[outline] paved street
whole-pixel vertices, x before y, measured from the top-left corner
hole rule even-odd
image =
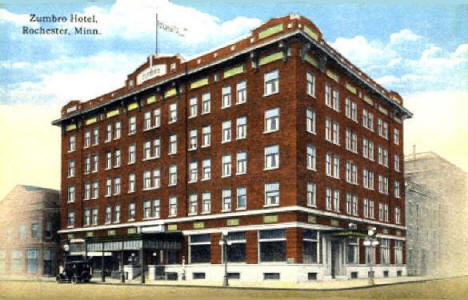
[[[215,299],[234,299],[238,300],[247,299],[325,299],[329,300],[350,299],[468,299],[468,277],[453,279],[375,287],[376,288],[334,291],[302,291],[235,289],[188,287],[146,286],[135,285],[91,284],[81,284],[77,285],[67,284],[58,284],[51,282],[0,282],[0,299],[30,299],[65,300],[83,299],[90,300],[97,299],[128,300],[151,299],[189,299],[193,300],[200,299],[208,300]]]

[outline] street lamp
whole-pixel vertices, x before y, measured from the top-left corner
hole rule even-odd
[[[63,249],[65,253],[64,256],[63,266],[63,270],[65,270],[66,266],[67,259],[68,253],[70,250],[70,245],[67,243],[66,243],[63,245]]]
[[[368,237],[365,238],[364,243],[363,241],[364,246],[369,247],[369,274],[369,285],[374,285],[374,274],[373,267],[375,254],[374,250],[379,244],[379,242],[376,237],[377,231],[375,227],[373,227],[368,230]]]
[[[228,250],[227,246],[231,244],[230,243],[228,240],[228,232],[227,230],[223,230],[222,232],[221,241],[223,247],[224,269],[224,275],[223,286],[227,287],[228,285],[229,287],[228,276],[227,268],[228,260]]]

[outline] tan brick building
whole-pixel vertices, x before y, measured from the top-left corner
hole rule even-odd
[[[59,227],[59,191],[26,185],[18,185],[0,201],[0,278],[9,278],[17,276],[24,277],[54,276],[58,270],[57,257],[59,242],[57,231]]]
[[[375,251],[378,277],[404,275],[405,208],[403,181],[403,120],[412,114],[402,106],[402,98],[395,92],[385,90],[328,45],[315,25],[303,17],[291,15],[270,20],[239,41],[186,61],[179,56],[152,56],[129,76],[124,87],[86,102],[72,101],[63,107],[61,118],[52,123],[62,127],[62,164],[61,233],[63,242],[87,240],[86,254],[98,262],[104,250],[109,271],[118,272],[120,266],[138,258],[139,265],[163,265],[166,275],[196,279],[221,280],[223,275],[221,237],[227,233],[228,244],[229,277],[244,280],[278,279],[288,281],[302,281],[313,279],[368,277],[366,250],[358,232],[365,232],[369,226],[377,227],[382,246]],[[73,254],[85,254],[84,246],[73,245]]]

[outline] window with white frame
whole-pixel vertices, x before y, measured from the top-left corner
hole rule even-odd
[[[143,218],[146,219],[150,218],[151,216],[151,201],[149,200],[147,200],[143,202]]]
[[[274,94],[279,92],[279,72],[278,70],[274,70],[264,74],[264,96],[266,96]]]
[[[351,118],[351,101],[349,97],[346,97],[345,100],[345,115],[347,118]]]
[[[169,216],[172,217],[177,216],[177,197],[175,196],[170,196],[169,199]]]
[[[99,182],[97,181],[93,181],[92,186],[92,199],[97,199],[99,195]]]
[[[198,165],[197,161],[194,161],[189,164],[189,183],[192,183],[197,181],[198,169]]]
[[[211,259],[211,243],[210,234],[200,234],[196,235],[190,235],[189,263],[193,264],[202,263],[209,263]]]
[[[232,201],[231,189],[223,189],[222,192],[222,211],[231,211]]]
[[[312,170],[316,170],[316,150],[315,146],[309,145],[307,145],[307,169]]]
[[[245,139],[247,136],[247,117],[244,116],[242,117],[237,118],[236,123],[236,139]]]
[[[202,96],[202,114],[205,114],[210,113],[211,105],[211,94],[209,93],[204,93]]]
[[[238,187],[237,188],[237,209],[245,209],[247,205],[247,188],[244,186],[240,186]]]
[[[109,151],[107,152],[106,153],[106,170],[111,169],[112,167],[112,153],[113,152]]]
[[[188,150],[195,150],[197,147],[197,130],[195,129],[191,130],[190,129],[189,136],[189,146]]]
[[[380,244],[380,257],[381,259],[380,263],[383,264],[389,264],[390,262],[390,240],[388,239],[381,239]]]
[[[339,179],[340,178],[339,173],[340,160],[338,155],[336,154],[334,154],[333,157],[333,172],[332,176],[337,179]]]
[[[119,139],[121,136],[121,122],[119,121],[117,121],[114,126],[115,126],[114,135],[114,139]]]
[[[378,209],[379,217],[378,215],[379,221],[383,221],[384,219],[384,207],[383,203],[380,203],[379,201]]]
[[[401,222],[401,211],[400,207],[395,207],[395,217],[394,215],[395,220],[395,224],[400,224]]]
[[[161,110],[159,107],[157,110],[156,108],[153,112],[154,123],[154,127],[156,127],[157,128],[161,126]]]
[[[202,162],[202,180],[209,180],[211,177],[211,159],[204,159]]]
[[[231,176],[232,166],[232,158],[230,154],[227,154],[222,156],[222,177],[226,177]]]
[[[232,135],[231,130],[231,120],[227,120],[229,121],[223,121],[222,124],[222,143],[230,142],[231,140]]]
[[[232,100],[231,86],[226,86],[222,88],[222,108],[226,108],[231,106]]]
[[[84,133],[84,138],[83,147],[86,148],[90,147],[91,141],[91,132],[89,130]]]
[[[157,189],[158,188],[160,187],[161,183],[161,173],[160,168],[157,168],[153,170],[153,188]]]
[[[347,161],[346,164],[346,180],[348,183],[357,184],[358,184],[358,178],[357,174],[358,172],[357,168],[357,164],[350,161]]]
[[[340,143],[339,132],[339,126],[338,122],[333,121],[332,124],[332,133],[333,137],[332,138],[332,142],[337,145],[341,144]]]
[[[198,212],[198,198],[196,193],[189,195],[189,215],[196,215]]]
[[[403,242],[399,240],[395,240],[394,243],[394,252],[395,264],[400,265],[398,264],[403,264]]]
[[[264,152],[264,169],[267,170],[279,168],[279,145],[273,145],[271,146],[265,147]]]
[[[169,167],[169,186],[173,186],[177,184],[177,166],[174,164]]]
[[[340,191],[337,189],[336,188],[333,192],[333,210],[336,212],[340,212]]]
[[[340,111],[340,103],[339,90],[335,88],[332,93],[332,101],[333,109],[338,112]]]
[[[329,83],[325,83],[325,103],[328,107],[332,107],[332,101],[331,97],[332,92],[331,87]]]
[[[345,139],[346,149],[355,153],[357,153],[357,134],[351,130],[352,129],[347,128],[345,134]]]
[[[121,192],[121,181],[120,177],[115,177],[114,180],[114,195],[119,195]]]
[[[94,225],[98,225],[98,210],[99,209],[95,208],[93,209],[92,210],[92,224]]]
[[[197,97],[191,97],[189,101],[189,118],[192,118],[197,116]]]
[[[265,121],[265,130],[264,128],[265,133],[277,131],[279,130],[280,120],[280,109],[278,108],[274,108],[265,111],[264,119]]]
[[[269,183],[265,184],[265,205],[268,206],[279,205],[280,190],[280,186],[279,182],[271,182],[273,183]]]
[[[359,215],[358,214],[358,197],[357,195],[353,195],[352,198],[352,214],[355,216]]]
[[[311,108],[307,108],[306,113],[306,130],[307,132],[315,134],[316,132],[316,115],[315,111]]]
[[[72,152],[76,150],[76,137],[75,135],[71,135],[69,138],[68,152]]]
[[[245,103],[247,100],[247,83],[245,80],[240,82],[236,85],[237,96],[236,103],[239,104]]]
[[[326,153],[325,168],[327,177],[328,176],[332,176],[332,154],[330,153]]]
[[[134,144],[130,144],[128,150],[128,164],[132,164],[136,162],[136,145]]]
[[[92,156],[92,172],[96,172],[98,171],[99,163],[99,158],[98,154],[96,154]]]
[[[120,205],[116,205],[114,209],[114,223],[120,223],[121,215],[121,207]]]
[[[394,167],[395,171],[399,172],[400,170],[400,156],[397,154],[395,154],[394,157]]]
[[[347,255],[347,263],[350,264],[358,264],[359,262],[359,248],[358,239],[354,237],[347,239],[347,251],[346,249]]]
[[[325,121],[325,139],[330,142],[332,142],[332,123],[330,118],[326,118]]]
[[[153,218],[160,218],[160,199],[154,199],[152,205],[153,203],[153,207],[152,210],[153,208],[152,215],[153,213]]]
[[[88,155],[86,155],[84,161],[84,174],[86,174],[90,173],[91,169],[91,157]]]
[[[169,118],[168,122],[169,124],[173,123],[177,121],[177,103],[173,103],[169,105]]]
[[[240,175],[248,173],[247,172],[247,153],[246,151],[242,151],[237,153],[236,160],[237,164],[236,165],[236,175]]]
[[[68,187],[68,195],[67,202],[70,203],[74,203],[76,198],[76,187],[73,185],[69,186]]]
[[[114,153],[114,158],[115,160],[114,167],[120,167],[121,165],[121,153],[120,149],[116,149]]]
[[[369,216],[369,202],[368,198],[363,198],[363,217],[368,218]]]
[[[352,204],[353,196],[351,194],[347,193],[346,194],[346,213],[349,215],[353,214],[352,213]]]
[[[202,195],[202,206],[203,204],[202,211],[204,213],[210,213],[211,209],[211,193],[209,192],[203,192]]]
[[[211,143],[211,126],[209,125],[202,127],[202,148],[205,147],[209,147]]]
[[[394,181],[394,197],[396,198],[400,198],[400,182],[398,181]]]
[[[143,129],[146,130],[150,129],[151,128],[151,124],[152,118],[151,111],[146,111],[144,114],[144,118]]]
[[[318,232],[314,230],[304,229],[303,230],[303,263],[306,264],[314,264],[318,263],[319,243]]]
[[[159,158],[161,153],[160,144],[160,138],[154,138],[153,143],[153,158]]]
[[[316,184],[314,183],[311,182],[307,183],[307,205],[310,206],[315,207],[316,205]]]
[[[315,97],[315,74],[311,72],[307,72],[306,75],[306,88],[307,94],[313,97]]]
[[[111,141],[112,137],[112,124],[107,124],[106,129],[106,137],[105,142],[107,142]]]
[[[72,212],[68,212],[68,227],[74,227],[75,225],[75,212],[71,211]]]
[[[175,134],[173,134],[169,136],[169,148],[168,153],[169,155],[176,154],[177,152],[177,135]]]
[[[369,200],[369,218],[374,219],[374,201],[370,199]]]
[[[91,224],[91,209],[85,209],[84,212],[83,225],[86,226],[90,226]]]
[[[275,229],[273,230],[263,230],[259,231],[259,246],[260,262],[281,262],[286,261],[286,235],[284,229]]]
[[[131,116],[129,119],[129,130],[128,134],[130,135],[135,134],[137,129],[136,126],[136,116]]]
[[[69,162],[68,160],[68,177],[74,177],[75,175],[75,162],[74,160],[70,160]]]
[[[135,173],[131,173],[129,174],[128,189],[128,193],[130,193],[135,192],[136,186],[136,177]]]
[[[326,189],[325,200],[326,206],[326,210],[332,210],[332,189],[328,187]]]
[[[369,140],[368,145],[368,159],[372,161],[374,161],[374,142]]]
[[[107,178],[106,181],[106,192],[105,196],[108,197],[112,195],[112,180],[111,178]]]
[[[88,182],[84,184],[84,187],[83,200],[89,200],[90,198],[91,190],[91,186],[89,182]]]
[[[400,133],[399,129],[395,128],[394,127],[393,134],[394,132],[393,136],[393,140],[395,145],[399,145],[400,143]]]
[[[352,101],[351,102],[351,118],[353,121],[358,122],[357,107],[357,106],[356,102]]]
[[[106,224],[110,224],[112,220],[112,206],[108,205],[107,207],[106,205],[105,218],[105,222]]]
[[[136,207],[135,203],[131,202],[133,203],[129,203],[128,210],[128,221],[132,221],[135,220],[136,214]]]

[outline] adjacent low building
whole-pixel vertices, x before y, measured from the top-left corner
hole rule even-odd
[[[57,231],[59,227],[59,192],[55,190],[25,185],[18,185],[0,201],[0,278],[25,277],[55,276],[58,270],[57,261],[59,242]]]
[[[138,274],[147,269],[151,278],[222,280],[225,270],[222,262],[228,259],[228,278],[252,281],[270,280],[297,281],[339,278],[368,278],[370,262],[378,264],[374,269],[377,277],[405,276],[405,191],[403,187],[403,121],[411,116],[398,93],[384,89],[325,42],[320,31],[310,20],[295,14],[269,20],[240,40],[187,61],[178,55],[170,56],[152,55],[130,75],[122,88],[85,102],[74,100],[63,106],[61,118],[52,123],[62,128],[61,243],[70,245],[68,256],[87,256],[93,262],[94,270],[100,270],[103,261],[105,273],[113,275],[125,270],[127,274]],[[364,235],[371,226],[377,228],[380,246],[372,250],[363,246]]]

